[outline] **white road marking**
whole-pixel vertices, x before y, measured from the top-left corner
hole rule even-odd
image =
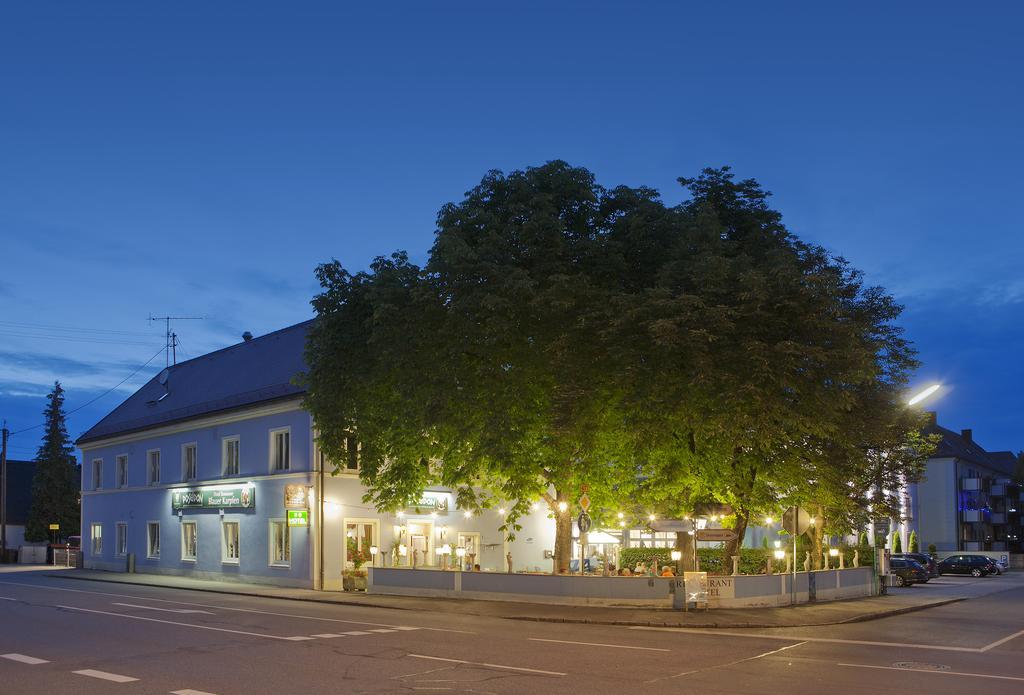
[[[213,613],[209,611],[194,609],[170,609],[134,604],[113,602],[112,605],[134,608],[157,611],[181,614],[200,614],[213,615]]]
[[[991,643],[980,649],[981,652],[986,652],[992,649],[1023,635],[1024,635],[1024,629],[1001,639]]]
[[[624,645],[601,643],[584,642],[563,640],[536,638],[527,638],[531,641],[545,642],[591,646],[640,650],[667,652],[672,651],[665,648],[655,648],[639,646]]]
[[[522,667],[511,666],[479,662],[474,662],[462,660],[415,654],[407,654],[408,657],[423,659],[453,663],[516,671],[554,676],[564,676],[569,675],[566,673],[541,670]]]
[[[416,630],[425,629],[424,628],[408,626],[397,626],[393,629],[401,631],[412,631]]]
[[[101,679],[119,683],[124,683],[138,681],[139,679],[128,676],[90,669],[73,671],[73,673],[80,675]]]
[[[729,632],[714,630],[636,626],[628,629],[701,634],[756,639],[777,640],[795,642],[804,642],[846,644],[900,648],[976,653],[984,651],[980,648],[890,642],[799,636],[792,636],[746,633]]]
[[[1019,677],[989,674],[947,671],[937,671],[918,669],[911,669],[886,666],[859,664],[837,663],[838,666],[862,668],[899,671],[904,673],[941,675],[995,679],[1004,680],[1019,681],[1024,682],[1024,677]]]
[[[368,635],[372,633],[361,631],[350,631],[342,633],[342,634],[350,636],[357,636]]]
[[[344,636],[340,634],[327,633],[315,634],[311,636],[315,638],[327,639],[343,637]]]
[[[368,630],[368,632],[373,633],[389,633],[397,631],[393,629],[370,629],[372,630]]]
[[[127,619],[138,620],[206,630],[237,634],[284,641],[291,641],[312,639],[307,637],[288,637],[243,631],[224,628],[151,618],[120,613],[96,610],[63,605],[59,605],[56,607],[69,610],[104,615]]]
[[[736,665],[742,663],[759,659],[791,649],[801,646],[804,642],[785,646],[778,649],[747,657],[721,664],[717,664],[691,670],[675,674],[671,676],[656,678],[644,682],[648,684],[663,680],[673,679],[704,671],[707,671]]]
[[[314,637],[306,636],[293,636],[289,637],[281,638],[288,641],[309,641],[314,639]]]
[[[48,663],[51,663],[46,660],[20,654],[16,653],[10,653],[1,655],[0,658],[8,659],[14,661],[26,664],[33,665]]]
[[[0,600],[12,601],[16,601],[19,599],[4,597],[0,597]]]
[[[191,689],[183,689],[181,690],[171,691],[170,695],[216,695],[205,691],[202,691]]]
[[[301,619],[376,626],[399,629],[399,626],[372,622],[283,613],[259,610],[171,600],[145,596],[93,591],[53,586],[0,581],[0,585],[7,585],[38,589],[42,589],[134,599],[223,610],[268,615]],[[431,627],[405,628],[466,634],[478,634],[473,631]],[[154,585],[139,584],[134,586],[179,591],[188,590]],[[289,600],[266,596],[260,596],[254,597],[243,594],[229,594],[239,596],[243,598],[254,598],[272,600]],[[319,602],[325,605],[333,605],[329,602]],[[332,604],[340,607],[346,604]]]

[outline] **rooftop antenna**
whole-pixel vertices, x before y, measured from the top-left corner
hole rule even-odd
[[[150,322],[161,321],[165,321],[165,368],[177,363],[176,362],[176,347],[178,343],[176,333],[172,332],[171,327],[171,321],[184,320],[202,320],[206,317],[177,317],[171,316],[155,317],[150,314],[148,319]]]

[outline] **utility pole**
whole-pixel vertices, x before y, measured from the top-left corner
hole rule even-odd
[[[175,317],[171,316],[155,317],[150,314],[148,319],[150,322],[163,320],[165,323],[165,368],[177,363],[176,362],[176,346],[178,343],[176,333],[172,332],[171,327],[171,321],[182,320],[202,320],[206,317]]]
[[[6,556],[6,525],[7,503],[7,445],[9,433],[4,420],[2,430],[2,447],[0,447],[0,562],[2,562]]]

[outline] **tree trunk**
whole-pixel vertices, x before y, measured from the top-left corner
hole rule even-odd
[[[819,570],[823,569],[823,544],[825,520],[822,516],[822,511],[820,507],[815,507],[812,512],[812,517],[814,522],[810,529],[811,535],[811,549],[812,559],[811,568],[815,570]]]
[[[690,571],[694,571],[695,567],[694,558],[694,545],[695,541],[693,536],[685,532],[676,532],[675,545],[675,549],[681,551],[681,559],[677,564],[676,571],[679,573]]]
[[[555,502],[551,507],[556,522],[555,535],[554,561],[555,573],[560,574],[565,574],[569,572],[572,549],[572,523],[571,508],[568,504],[568,500],[564,499],[560,495],[555,498]],[[565,502],[567,506],[565,511],[560,511],[558,506],[559,502]]]
[[[722,569],[725,574],[732,574],[732,556],[738,555],[743,543],[750,516],[749,510],[741,509],[736,511],[735,516],[735,524],[733,530],[736,535],[734,539],[727,541],[724,545],[722,563]]]

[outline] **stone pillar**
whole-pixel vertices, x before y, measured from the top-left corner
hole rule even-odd
[[[735,576],[739,574],[739,569],[738,569],[740,557],[738,554],[731,556],[733,566],[732,571],[732,575]]]

